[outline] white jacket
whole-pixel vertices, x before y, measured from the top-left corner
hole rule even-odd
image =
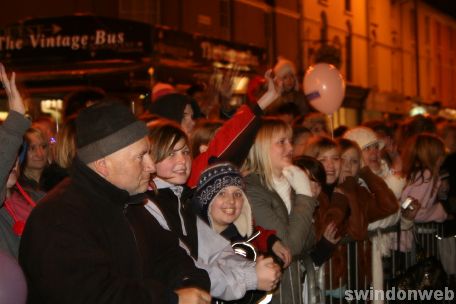
[[[255,263],[239,255],[235,254],[229,241],[214,231],[204,222],[197,217],[198,245],[198,258],[195,262],[196,267],[207,271],[211,281],[211,296],[227,301],[236,300],[242,298],[245,294],[247,290],[253,290],[257,289],[257,279]],[[164,216],[156,204],[149,199],[145,207],[156,219],[164,229],[170,230],[168,225]],[[190,257],[188,249],[182,241],[180,241],[180,246],[187,251]]]

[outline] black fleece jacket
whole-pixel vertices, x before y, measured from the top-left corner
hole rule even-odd
[[[158,303],[177,303],[177,295],[172,291],[179,287],[194,286],[209,290],[210,282],[206,272],[195,267],[193,262],[179,246],[177,237],[172,233],[164,230],[144,208],[142,196],[130,197],[126,191],[119,189],[105,180],[77,159],[71,171],[71,175],[50,192],[32,212],[27,222],[20,247],[19,260],[27,278],[29,290],[28,303],[95,303],[99,304]]]

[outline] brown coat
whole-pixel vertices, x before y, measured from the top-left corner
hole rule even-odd
[[[368,209],[367,207],[371,199],[368,190],[365,188],[360,186],[355,178],[351,177],[347,177],[343,183],[339,187],[346,197],[347,197],[350,210],[350,216],[348,217],[347,234],[354,240],[360,241],[366,239],[367,237],[368,216],[367,213]]]
[[[331,222],[334,222],[337,228],[337,237],[341,236],[342,237],[347,234],[348,222],[350,212],[348,198],[343,194],[336,192],[333,193],[330,201],[327,195],[322,192],[319,197],[319,206],[314,215],[315,225],[317,240],[321,239],[326,228]],[[326,289],[334,289],[340,286],[340,282],[344,286],[347,276],[346,257],[346,246],[342,245],[338,245],[334,251],[331,258],[332,284],[329,280],[329,262],[325,264],[326,280]]]
[[[359,177],[365,181],[370,191],[365,194],[362,199],[366,199],[367,205],[367,214],[368,222],[371,223],[384,218],[397,212],[398,208],[399,208],[396,197],[392,191],[387,185],[383,179],[375,174],[366,166],[360,170]],[[370,198],[367,197],[369,194]]]
[[[367,228],[368,224],[388,216],[397,212],[398,206],[396,198],[394,194],[382,179],[374,174],[367,166],[360,170],[359,177],[365,181],[368,188],[361,186],[355,178],[349,176],[338,188],[343,194],[336,192],[332,194],[331,203],[325,194],[319,197],[320,206],[315,214],[315,222],[317,241],[321,238],[327,226],[331,222],[335,222],[337,227],[339,236],[343,236],[347,235],[354,240],[358,242],[358,268],[359,282],[360,286],[364,286],[364,280],[368,285],[371,280],[371,245],[367,238]],[[345,245],[339,245],[334,252],[331,259],[332,279],[332,287],[329,283],[329,263],[326,264],[327,289],[340,287],[340,284],[346,284],[347,276],[347,249]]]
[[[318,198],[319,205],[314,214],[314,219],[316,235],[317,240],[321,239],[326,228],[331,222],[334,222],[337,228],[337,237],[346,235],[347,230],[349,211],[349,205],[348,200],[346,196],[340,193],[333,193],[332,197],[330,201],[327,195],[322,192]]]

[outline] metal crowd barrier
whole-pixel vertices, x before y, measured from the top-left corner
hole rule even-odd
[[[327,263],[330,272],[326,273],[324,265],[317,269],[315,268],[310,256],[305,256],[303,260],[303,266],[305,269],[307,295],[303,302],[307,304],[320,304],[327,303],[331,304],[342,303],[371,303],[372,301],[355,300],[347,301],[344,296],[344,290],[369,290],[371,286],[372,273],[367,274],[363,277],[359,277],[359,268],[360,266],[358,253],[361,245],[364,253],[368,247],[370,241],[344,241],[340,243],[346,246],[347,253],[346,274],[346,278],[336,278],[340,287],[342,281],[346,281],[344,288],[335,291],[332,285],[333,279],[333,262],[331,258]],[[417,260],[433,256],[440,261],[439,242],[444,234],[442,223],[415,223],[415,229],[416,242],[420,247],[419,251],[416,246],[412,246],[412,250],[406,254],[391,250],[389,257],[383,257],[383,263],[384,291],[391,289],[394,286],[395,278],[417,262]],[[398,234],[399,228],[396,226],[380,231],[376,231],[377,234],[394,233]],[[329,286],[325,286],[327,281],[329,281]],[[451,302],[456,304],[456,298]],[[389,303],[386,299],[383,303]],[[456,235],[453,240],[456,242]],[[417,254],[424,255],[418,257]],[[325,277],[329,275],[329,280]],[[442,301],[441,303],[451,303]],[[456,260],[456,256],[452,257]]]

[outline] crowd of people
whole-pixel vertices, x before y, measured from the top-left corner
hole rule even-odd
[[[27,279],[27,303],[256,303],[263,299],[282,304],[306,303],[304,257],[310,257],[314,266],[332,274],[326,277],[327,297],[341,298],[347,287],[347,247],[349,242],[363,244],[357,248],[357,275],[367,288],[384,289],[384,257],[396,251],[400,263],[413,251],[415,223],[432,222],[445,223],[448,236],[456,235],[454,219],[456,212],[456,124],[440,117],[418,116],[396,121],[370,121],[351,128],[343,127],[329,133],[325,115],[312,111],[300,89],[293,63],[282,58],[264,77],[252,78],[244,105],[231,109],[230,77],[224,80],[216,93],[206,94],[204,85],[192,86],[185,95],[169,84],[157,83],[152,90],[152,98],[139,118],[118,99],[97,90],[76,91],[67,97],[63,123],[57,133],[50,118],[28,119],[21,95],[17,90],[14,71],[10,76],[0,63],[0,76],[9,104],[9,115],[0,126],[0,193],[0,250],[16,258]],[[449,237],[446,245],[456,250],[456,238]],[[454,264],[445,271],[455,277]]]

